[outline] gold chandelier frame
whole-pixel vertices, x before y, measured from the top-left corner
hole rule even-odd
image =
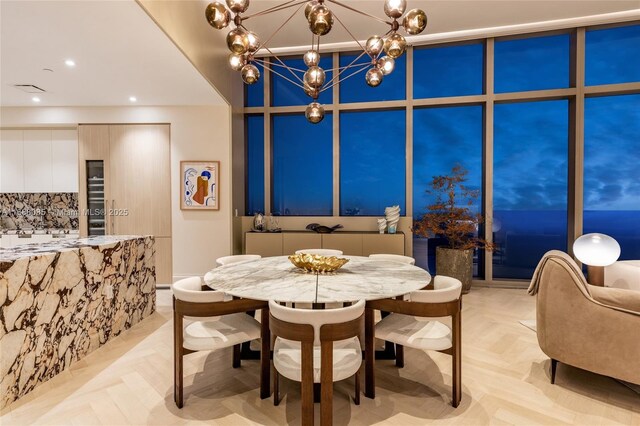
[[[408,0],[384,0],[384,12],[389,19],[381,18],[355,8],[338,0],[288,0],[277,5],[252,14],[245,14],[249,6],[250,0],[226,0],[226,6],[218,1],[208,5],[205,11],[206,18],[210,25],[219,30],[226,28],[232,21],[235,26],[227,35],[226,40],[230,53],[228,60],[231,68],[241,73],[244,84],[255,84],[260,78],[260,72],[256,64],[300,88],[313,100],[304,111],[308,121],[315,124],[321,122],[324,117],[324,108],[318,101],[319,95],[337,84],[366,70],[365,79],[369,86],[376,87],[382,83],[384,77],[393,71],[396,59],[403,55],[407,45],[405,37],[397,32],[401,27],[409,35],[420,34],[427,26],[427,16],[421,9],[413,9],[405,13]],[[289,66],[269,49],[268,43],[303,9],[311,34],[310,48],[302,57],[307,70]],[[338,66],[325,71],[320,66],[320,45],[321,37],[329,33],[336,21],[358,45],[362,52],[346,66]],[[375,35],[368,38],[363,45],[328,5],[334,5],[387,25],[391,27],[381,36]],[[252,19],[289,9],[294,11],[262,43],[257,34],[245,27],[245,22]],[[268,53],[273,60],[257,58],[256,53],[263,49]],[[368,62],[358,62],[365,54],[370,58]],[[326,73],[331,72],[332,77],[327,80]]]

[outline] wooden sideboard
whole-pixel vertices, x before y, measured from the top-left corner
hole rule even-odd
[[[394,234],[381,234],[377,232],[336,232],[329,234],[320,234],[309,231],[285,231],[278,233],[245,232],[245,254],[258,254],[264,257],[287,255],[293,254],[296,250],[314,248],[325,248],[342,250],[347,255],[367,256],[376,253],[383,253],[405,255],[405,234],[401,232]]]

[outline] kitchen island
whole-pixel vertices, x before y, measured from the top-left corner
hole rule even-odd
[[[150,236],[104,236],[54,241],[42,244],[29,244],[0,250],[0,408],[5,407],[68,367],[125,330],[153,313],[155,309],[155,253],[154,238]]]

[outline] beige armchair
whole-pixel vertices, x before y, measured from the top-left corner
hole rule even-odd
[[[571,257],[560,251],[550,251],[544,255],[536,269],[528,293],[537,296],[537,338],[542,351],[552,359],[551,383],[555,382],[555,372],[558,361],[576,367],[636,384],[640,384],[640,292],[623,289],[591,286],[587,283],[581,270]]]

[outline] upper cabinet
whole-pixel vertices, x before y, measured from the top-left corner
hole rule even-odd
[[[19,130],[2,130],[0,133],[0,192],[8,192],[12,193],[19,192],[24,192],[24,168],[23,135],[23,131]]]
[[[52,160],[52,192],[78,192],[79,179],[78,176],[78,136],[76,130],[52,130],[51,156]]]
[[[27,130],[2,130],[0,141],[0,192],[24,192],[31,193],[54,192],[78,192],[78,149],[77,134],[76,130],[60,129],[31,129]]]
[[[51,146],[52,130],[25,130],[23,136],[24,166],[24,192],[31,193],[48,192],[52,192],[52,165]]]

